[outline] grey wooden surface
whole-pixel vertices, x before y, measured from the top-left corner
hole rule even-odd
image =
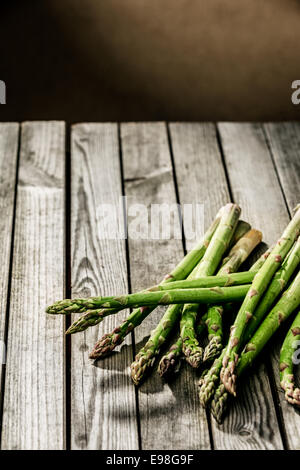
[[[64,319],[58,317],[56,321],[43,313],[45,304],[51,302],[54,296],[60,297],[64,292],[64,169],[65,162],[64,153],[64,124],[60,122],[50,123],[26,123],[22,125],[20,156],[15,222],[15,230],[11,276],[10,307],[8,322],[7,356],[2,425],[2,449],[62,449],[65,445],[65,398],[64,375]]]
[[[101,204],[111,204],[118,205],[122,193],[117,124],[79,124],[73,128],[71,152],[72,156],[71,171],[71,270],[72,296],[109,295],[110,292],[123,292],[128,290],[125,240],[108,240],[101,236],[104,230],[102,217],[98,210]],[[97,367],[92,366],[88,356],[89,349],[106,331],[110,331],[117,326],[124,313],[108,317],[106,322],[77,335],[72,335],[71,364],[71,446],[75,449],[89,448],[124,449],[138,448],[138,441],[135,396],[135,391],[130,382],[127,370],[133,356],[130,336],[122,347],[122,353],[97,363]]]
[[[46,316],[44,306],[68,294],[74,297],[141,289],[160,280],[193,245],[195,240],[173,238],[166,240],[109,239],[104,235],[107,227],[100,209],[102,204],[120,205],[120,219],[123,215],[121,197],[126,195],[128,205],[162,203],[203,204],[205,226],[209,223],[220,206],[231,200],[241,204],[243,218],[262,231],[267,244],[274,242],[290,219],[293,208],[300,200],[300,123],[239,124],[235,123],[174,123],[78,124],[71,129],[70,154],[65,149],[65,128],[62,122],[22,123],[20,141],[18,123],[0,124],[0,206],[1,210],[0,231],[1,268],[0,285],[0,338],[7,346],[6,366],[2,368],[1,407],[2,411],[1,444],[3,449],[277,449],[300,449],[300,414],[287,404],[280,389],[278,373],[278,351],[283,332],[277,336],[273,347],[262,357],[240,385],[239,396],[232,404],[229,415],[222,425],[218,425],[199,407],[196,384],[199,376],[186,365],[175,379],[169,382],[160,379],[155,370],[138,390],[130,383],[129,370],[131,361],[161,316],[163,309],[156,309],[111,357],[94,364],[88,359],[88,351],[103,333],[111,331],[127,315],[126,311],[106,319],[102,324],[65,340],[63,332],[71,320]],[[174,210],[174,225],[179,224],[179,216]]]
[[[1,359],[0,379],[2,382],[2,376],[6,353],[6,339],[7,309],[8,295],[9,277],[10,257],[12,238],[16,177],[18,145],[19,127],[18,123],[2,123],[0,126],[0,211],[1,215],[0,220],[0,255],[1,259],[0,268],[0,307],[1,311],[0,324],[0,340],[1,342],[0,349]],[[0,393],[2,399],[2,388]]]

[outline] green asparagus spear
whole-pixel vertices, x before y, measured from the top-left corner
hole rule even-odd
[[[192,301],[195,304],[201,303],[215,302],[220,298],[221,302],[232,301],[238,301],[244,298],[245,293],[247,293],[251,284],[245,284],[236,286],[224,287],[203,288],[191,289],[182,289],[159,292],[141,292],[115,297],[102,297],[86,299],[84,301],[85,305],[90,309],[99,307],[103,309],[120,308],[125,308],[147,306],[167,305],[174,304],[184,304]]]
[[[299,235],[300,225],[300,207],[299,205],[293,218],[276,244],[274,248],[264,264],[258,272],[253,280],[252,285],[244,301],[238,314],[231,332],[227,347],[227,351],[223,361],[223,367],[221,373],[221,379],[226,388],[230,393],[235,394],[235,370],[238,359],[238,352],[242,344],[243,337],[247,323],[249,322],[260,299],[267,288],[273,276],[280,266],[283,260]]]
[[[285,397],[288,402],[294,405],[300,406],[300,388],[295,386],[295,380],[293,372],[294,366],[295,363],[299,361],[295,354],[297,349],[299,350],[300,344],[300,311],[296,316],[287,334],[282,346],[280,354],[280,383],[282,388],[285,392]]]
[[[203,363],[210,361],[218,357],[223,347],[223,324],[222,320],[223,314],[223,305],[214,305],[209,307],[208,312],[208,319],[207,323],[208,327],[208,338],[209,342],[205,348],[203,356]]]
[[[224,348],[220,356],[215,359],[211,367],[203,377],[199,383],[200,388],[199,395],[200,402],[202,406],[206,408],[214,394],[217,386],[220,380],[220,374],[222,367],[222,361],[224,357],[226,352],[226,348]]]
[[[173,308],[168,308],[168,315],[163,317],[163,321],[159,322],[158,326],[152,331],[149,339],[146,344],[139,352],[136,356],[134,361],[131,365],[131,378],[135,385],[139,385],[139,384],[146,375],[147,371],[153,366],[156,357],[162,344],[163,344],[167,336],[175,321],[173,317],[175,316],[179,317],[181,306],[179,305],[174,305]]]
[[[248,222],[241,220],[239,220],[231,240],[228,246],[228,251],[230,251],[233,246],[250,230],[251,230],[251,226]]]
[[[218,275],[225,273],[231,274],[233,272],[238,270],[241,265],[247,258],[258,244],[262,241],[262,233],[256,229],[251,229],[233,246],[227,258],[225,258],[219,271],[218,270]],[[223,328],[222,324],[223,306],[213,305],[208,310],[208,318],[207,322],[208,330],[208,336],[209,342],[204,351],[203,362],[212,360],[219,355],[223,347],[222,338],[223,340]]]
[[[182,340],[180,335],[176,342],[170,347],[168,351],[161,359],[158,366],[158,372],[161,377],[166,376],[171,376],[178,372],[180,369],[183,354],[182,351]],[[206,328],[207,312],[200,319],[196,327],[196,331],[197,339],[199,340]]]
[[[209,276],[214,274],[221,260],[223,255],[227,249],[237,225],[240,212],[240,208],[235,204],[228,204],[224,209],[219,225],[204,256],[199,264],[192,273],[192,278],[197,278],[203,276]],[[196,337],[195,330],[195,324],[198,311],[198,304],[190,303],[184,306],[182,313],[180,325],[180,332],[183,342],[183,352],[190,365],[195,368],[199,367],[202,358],[203,352]]]
[[[158,366],[158,372],[161,377],[166,376],[170,376],[175,374],[179,372],[181,366],[182,356],[182,340],[180,336],[179,336],[176,342],[172,344],[168,351],[161,359]]]
[[[165,285],[160,285],[152,287],[144,291],[141,291],[137,294],[142,295],[153,292],[161,292],[173,290],[219,287],[225,287],[238,285],[249,284],[253,281],[256,272],[248,271],[242,272],[228,274],[224,273],[219,275],[203,277],[193,280],[188,279],[180,281],[175,281]],[[105,300],[105,297],[93,297],[89,298],[67,299],[59,301],[48,307],[48,313],[52,314],[63,315],[74,313],[90,312],[89,313],[91,319],[93,314],[98,317],[102,315],[104,317],[115,313],[115,309],[105,309],[101,306]]]
[[[223,383],[221,382],[218,386],[215,392],[211,402],[211,413],[218,423],[221,424],[224,418],[228,405],[229,395],[230,395],[226,389]]]

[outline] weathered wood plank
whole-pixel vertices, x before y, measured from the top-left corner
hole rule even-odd
[[[119,205],[122,194],[117,124],[80,124],[73,127],[71,156],[72,160],[71,222],[72,272],[72,296],[109,295],[113,292],[125,293],[128,289],[127,282],[126,251],[125,241],[121,239],[111,240],[104,236],[105,221],[101,214],[101,208],[105,204],[111,204],[113,209]],[[88,353],[96,341],[105,333],[117,326],[126,313],[122,312],[118,315],[107,317],[103,323],[82,333],[72,336],[71,418],[71,449],[138,449],[138,440],[136,416],[135,390],[131,384],[127,369],[133,357],[130,335],[120,352],[94,365],[88,360]]]
[[[153,372],[139,389],[138,394],[142,449],[206,449],[210,447],[209,436],[205,414],[199,407],[197,393],[195,386],[195,377],[188,368],[184,367],[176,380],[168,383],[161,379],[156,372],[156,365]],[[121,131],[125,184],[125,191],[130,208],[134,204],[143,204],[149,212],[151,204],[176,204],[171,161],[165,124],[161,123],[139,123],[122,124]],[[183,256],[182,243],[180,239],[174,239],[171,235],[171,239],[154,239],[136,240],[129,237],[130,269],[132,290],[138,290],[161,280]],[[139,350],[144,343],[150,332],[157,324],[163,312],[161,308],[155,310],[135,331],[136,349]],[[178,223],[178,216],[175,209],[172,225]]]
[[[278,172],[281,184],[290,210],[292,210],[300,201],[300,191],[299,187],[300,175],[300,122],[294,122],[286,123],[283,122],[279,123],[271,123],[265,124],[265,128],[270,147]]]
[[[230,201],[230,197],[223,166],[216,138],[215,125],[208,123],[204,124],[194,123],[170,123],[170,129],[180,201],[181,204],[203,204],[205,228],[211,223],[220,207]],[[191,249],[193,245],[189,240],[186,240],[187,248]]]
[[[19,126],[17,123],[0,123],[0,211],[1,215],[0,222],[0,257],[1,261],[0,268],[0,309],[1,313],[0,320],[0,364],[4,364],[5,360],[5,330],[9,274],[10,254],[13,220],[14,203],[17,157],[18,146]],[[2,367],[0,366],[0,383],[2,383]],[[0,394],[3,394],[1,389]]]
[[[45,313],[45,306],[64,295],[64,148],[64,122],[31,122],[22,124],[20,164],[16,213],[9,323],[3,421],[2,449],[62,449],[64,445],[64,353],[63,318],[50,318]]]
[[[181,204],[192,202],[204,203],[206,227],[221,206],[230,200],[226,179],[216,136],[215,126],[211,124],[177,124],[170,124],[176,170]],[[252,448],[263,449],[269,447],[269,438],[263,415],[260,419],[260,405],[255,398],[256,395],[266,396],[272,401],[270,390],[263,374],[259,373],[259,381],[251,380],[251,390],[253,394],[247,397],[248,406],[255,414],[257,419],[253,421],[251,413],[244,413],[245,408],[239,409],[234,407],[230,412],[230,420],[225,421],[224,425],[219,427],[212,420],[212,430],[215,449],[243,449]],[[247,211],[242,210],[242,218],[250,222]],[[273,407],[270,413],[273,420],[277,420]],[[263,390],[263,395],[258,393]]]
[[[234,200],[241,205],[244,217],[255,227],[262,230],[264,242],[270,244],[277,240],[288,221],[288,215],[272,160],[267,146],[262,128],[259,124],[248,124],[220,123],[219,127],[220,135]],[[275,412],[269,383],[266,372],[264,361],[260,361],[252,372],[247,375],[247,386],[241,386],[239,399],[233,401],[233,406],[228,417],[220,428],[225,431],[220,442],[220,446],[226,446],[234,433],[240,436],[245,434],[249,448],[281,449],[283,445]],[[235,420],[232,410],[236,410]]]
[[[270,123],[265,126],[267,136],[272,154],[277,168],[278,174],[290,212],[291,214],[293,209],[300,201],[300,127],[299,123],[294,122],[292,123]],[[280,347],[284,338],[288,325],[286,325],[278,341],[278,346],[272,357],[277,389],[279,392],[280,402],[286,431],[287,443],[290,449],[300,449],[300,414],[290,405],[286,401],[280,386],[278,363]],[[296,380],[300,381],[300,372],[299,367],[295,367]]]

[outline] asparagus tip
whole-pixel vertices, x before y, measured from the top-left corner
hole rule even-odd
[[[170,376],[179,372],[181,365],[182,358],[178,356],[174,355],[164,355],[159,363],[158,370],[158,372],[161,377],[166,376]]]
[[[211,404],[211,413],[214,418],[217,422],[219,425],[223,422],[225,414],[227,410],[229,397],[225,387],[223,384],[220,384],[216,391]]]
[[[222,368],[220,376],[222,382],[227,391],[234,396],[236,396],[236,381],[237,377],[234,371],[235,371],[235,364],[234,362],[230,362],[227,366]]]
[[[115,348],[120,342],[120,336],[114,331],[111,333],[105,334],[95,345],[89,356],[90,359],[97,360],[105,357],[109,355]]]
[[[195,347],[191,350],[187,350],[185,351],[186,361],[194,368],[199,368],[203,358],[203,350],[202,348],[198,346],[199,347]]]
[[[221,352],[223,347],[221,341],[220,337],[214,336],[209,342],[204,351],[203,360],[203,362],[206,362],[211,361],[217,357],[218,357]]]
[[[289,383],[281,382],[281,386],[285,392],[285,398],[287,401],[289,403],[296,406],[300,406],[300,388],[296,388],[294,387],[294,383],[290,382]]]
[[[155,354],[153,354],[151,349],[146,350],[142,349],[137,355],[134,362],[131,365],[131,378],[134,384],[137,386],[141,383],[146,376],[148,371],[151,369],[155,360]]]

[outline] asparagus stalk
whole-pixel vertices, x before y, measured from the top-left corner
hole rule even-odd
[[[235,394],[235,383],[236,379],[235,374],[236,365],[238,360],[238,352],[242,344],[243,337],[247,324],[253,315],[253,313],[260,299],[267,288],[273,276],[280,266],[282,261],[292,246],[299,234],[300,226],[300,207],[299,205],[293,218],[276,244],[274,248],[264,264],[258,272],[253,280],[251,288],[246,296],[238,314],[231,332],[227,348],[226,354],[223,360],[223,367],[221,373],[221,379],[226,388],[230,393]]]
[[[158,372],[161,377],[166,376],[170,376],[178,372],[179,372],[181,364],[182,356],[182,338],[179,336],[176,342],[170,347],[168,351],[161,359],[158,366]],[[206,328],[207,312],[200,319],[196,327],[197,339],[199,339]]]
[[[161,284],[169,284],[173,281],[185,279],[187,275],[192,271],[197,264],[202,258],[219,223],[224,207],[222,207],[217,214],[213,222],[204,235],[202,239],[180,262],[174,269],[172,272],[166,275]],[[73,334],[84,330],[91,326],[95,326],[102,321],[104,316],[118,313],[120,309],[113,309],[109,312],[99,311],[101,310],[87,312],[87,311],[83,309],[85,313],[72,324],[67,331],[66,334]],[[48,307],[47,313],[68,313],[63,309],[64,301],[62,302],[58,302],[52,306]],[[132,313],[136,315],[135,321],[136,323],[138,318],[144,318],[152,312],[153,308],[146,309],[138,309]],[[126,320],[129,329],[132,322],[131,317]],[[67,301],[65,306],[71,306],[73,301]],[[115,334],[112,332],[112,338],[115,338]],[[124,332],[126,328],[124,324]],[[61,303],[61,309],[59,306]]]
[[[220,425],[222,422],[228,406],[229,394],[225,387],[223,383],[220,383],[217,388],[212,399],[211,404],[211,413],[215,419]]]
[[[236,228],[230,242],[228,246],[228,251],[230,251],[233,246],[250,230],[251,230],[251,226],[248,222],[241,220],[239,220],[237,224]]]
[[[180,336],[179,336],[176,342],[172,344],[167,353],[163,355],[159,363],[158,368],[158,372],[161,377],[166,376],[170,376],[175,374],[179,372],[181,366],[182,356],[182,340]]]
[[[139,384],[145,376],[147,372],[153,365],[156,357],[159,352],[161,346],[165,341],[173,325],[179,317],[182,306],[180,305],[175,305],[170,308],[168,308],[166,313],[155,329],[152,331],[149,339],[145,345],[136,356],[134,361],[131,365],[131,378],[135,385],[139,385]]]
[[[197,278],[203,276],[209,276],[214,274],[221,260],[223,255],[227,249],[237,225],[240,212],[240,208],[235,204],[228,204],[224,209],[219,225],[213,236],[210,244],[204,256],[199,264],[192,273],[192,278]],[[198,311],[198,304],[191,303],[184,306],[182,313],[180,325],[180,334],[183,340],[183,352],[189,364],[195,368],[199,367],[203,354],[203,352],[196,337],[195,330],[195,324]]]
[[[285,259],[281,267],[274,277],[269,287],[255,311],[253,316],[246,327],[243,343],[246,344],[251,338],[277,298],[284,288],[299,264],[299,258],[300,254],[299,249],[300,240],[298,239],[294,246]],[[222,368],[222,361],[224,357],[226,348],[222,350],[222,354],[213,364],[211,368],[203,379],[203,384],[200,390],[200,402],[205,408],[215,393],[215,397],[211,403],[212,414],[216,413],[216,418],[219,423],[219,417],[224,413],[228,397],[228,395],[222,383],[218,387],[221,368]],[[266,260],[272,248],[269,248],[250,269],[256,270],[259,265]]]
[[[237,366],[236,377],[239,377],[251,365],[253,361],[280,326],[292,313],[300,305],[300,271],[289,288],[284,292],[278,302],[265,319],[247,345],[240,358]],[[211,405],[211,412],[217,422],[221,422],[228,406],[229,394],[223,383],[221,383],[215,392]],[[299,396],[299,389],[294,390],[295,394],[294,397],[292,387],[290,388],[291,394],[289,396],[289,384],[285,382],[283,385],[287,386],[286,397],[291,398],[291,403],[295,399],[294,404],[298,404]],[[282,353],[284,358],[282,368],[280,365],[280,370],[284,368],[286,359],[289,365],[292,361],[290,354],[291,350],[288,348]],[[290,341],[290,337],[288,334],[287,345]],[[281,355],[280,364],[282,359]]]
[[[228,255],[222,261],[221,266],[218,272],[219,275],[224,274],[231,274],[236,272],[244,261],[245,261],[254,249],[262,240],[262,233],[255,229],[251,229],[243,235],[231,249]]]
[[[234,286],[246,284],[250,284],[253,280],[256,272],[248,271],[230,274],[223,273],[215,276],[208,276],[193,280],[188,279],[180,281],[175,281],[168,284],[154,286],[144,291],[138,292],[139,296],[149,293],[156,292],[163,292],[173,290],[191,289]],[[109,309],[101,307],[104,301],[105,303],[105,297],[100,297],[67,299],[59,301],[48,307],[48,314],[65,315],[73,313],[79,313],[88,312],[91,320],[93,315],[98,318],[102,316],[104,317],[120,311],[123,306],[119,309],[113,308]],[[88,316],[83,315],[86,321]]]
[[[179,289],[206,288],[213,287],[222,287],[245,284],[250,284],[253,280],[256,272],[248,271],[243,271],[241,272],[231,273],[229,274],[225,273],[209,276],[200,277],[197,279],[189,279],[181,281],[176,281],[171,283],[167,285],[162,285],[154,286],[146,290],[146,292],[150,292],[170,290]]]
[[[200,388],[199,393],[199,397],[201,405],[206,408],[213,396],[215,392],[217,386],[220,380],[220,374],[222,367],[222,362],[226,352],[226,348],[224,348],[220,356],[215,359],[211,367],[202,378],[199,384]]]
[[[65,334],[73,334],[84,330],[99,323],[107,316],[120,312],[120,309],[95,308],[89,309],[85,303],[87,299],[65,299],[67,300],[57,302],[48,308],[48,313],[55,314],[68,314],[81,312],[85,312],[82,316],[77,319],[69,328]],[[223,275],[203,277],[195,280],[187,280],[170,282],[170,283],[149,288],[146,292],[161,291],[177,289],[184,289],[219,287],[224,287],[237,285],[248,284],[252,282],[256,272],[249,271]]]
[[[258,244],[262,241],[262,234],[259,230],[252,229],[245,234],[232,248],[227,258],[225,258],[219,271],[218,270],[218,275],[222,275],[224,273],[230,274],[233,272],[238,270],[241,265],[247,258]],[[223,339],[223,329],[222,324],[223,306],[214,305],[209,308],[207,324],[208,328],[208,336],[209,342],[205,349],[203,358],[203,362],[211,360],[218,356],[223,347],[222,341]]]
[[[184,304],[191,302],[198,305],[200,303],[212,303],[220,299],[221,303],[228,301],[237,301],[242,300],[248,291],[251,284],[240,285],[227,287],[220,287],[189,289],[183,289],[154,292],[141,292],[115,297],[100,297],[87,299],[83,299],[84,303],[89,309],[96,308],[106,309],[117,308],[121,309],[135,307],[177,304]]]
[[[218,356],[223,347],[223,328],[222,319],[224,310],[222,305],[214,305],[209,307],[208,312],[208,318],[207,322],[208,330],[208,338],[209,342],[205,348],[203,356],[203,363],[207,362],[212,360]]]
[[[282,388],[285,392],[285,397],[288,402],[294,405],[300,406],[300,388],[295,387],[295,380],[293,372],[294,366],[295,361],[296,363],[295,352],[298,347],[299,349],[300,341],[300,312],[296,315],[295,319],[290,328],[283,343],[280,353],[280,383]]]

